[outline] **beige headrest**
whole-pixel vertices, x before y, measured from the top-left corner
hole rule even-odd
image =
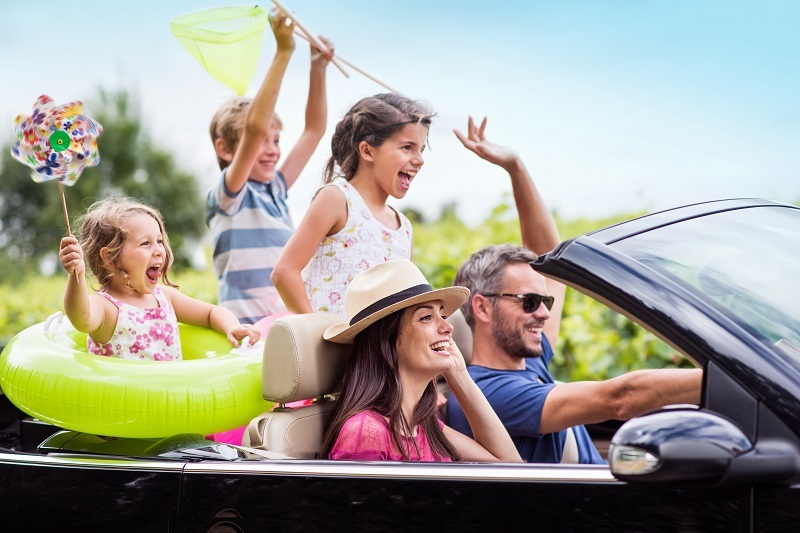
[[[326,313],[315,313],[311,314],[289,315],[275,320],[269,329],[265,342],[262,375],[262,394],[265,399],[280,403],[285,403],[317,397],[335,392],[338,378],[350,353],[352,345],[338,344],[323,340],[322,335],[327,328],[341,321],[341,317]]]
[[[459,309],[447,318],[448,321],[454,328],[452,335],[453,339],[465,358],[466,364],[469,365],[472,357],[473,339],[472,332],[463,315]]]

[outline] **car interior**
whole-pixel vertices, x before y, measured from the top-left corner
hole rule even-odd
[[[251,421],[243,436],[243,445],[282,455],[289,458],[308,459],[317,459],[334,401],[330,395],[336,391],[337,380],[350,353],[350,345],[338,344],[322,340],[322,334],[327,328],[341,320],[337,315],[318,313],[286,316],[275,321],[270,328],[265,345],[262,375],[262,393],[264,398],[277,404],[273,409]]]
[[[268,332],[264,352],[262,386],[263,398],[276,403],[275,408],[252,420],[243,436],[243,446],[265,450],[274,458],[318,459],[323,438],[326,430],[339,376],[350,353],[350,345],[332,343],[321,339],[325,329],[339,321],[338,317],[323,313],[285,316],[275,321]],[[471,331],[460,311],[447,318],[454,327],[453,338],[461,350],[468,364],[471,358],[472,338]],[[598,449],[605,458],[610,439],[618,424],[588,428]],[[450,392],[442,378],[438,383],[439,389],[446,397]],[[446,411],[442,409],[442,417],[446,420]]]
[[[324,341],[321,336],[327,328],[340,320],[337,316],[324,313],[283,316],[272,324],[265,343],[262,372],[262,396],[275,404],[275,408],[252,419],[243,435],[242,445],[257,452],[251,455],[275,459],[319,459],[319,453],[334,402],[338,379],[350,354],[351,346]],[[59,451],[146,457],[187,452],[180,447],[187,436],[183,435],[162,439],[123,439],[127,444],[120,444],[117,440],[75,432],[59,432],[60,428],[33,419],[14,409],[21,421],[22,451],[30,453],[43,453]],[[472,354],[472,333],[461,312],[457,311],[447,319],[454,326],[453,337],[469,365]],[[620,425],[618,421],[586,426],[599,452],[605,459],[611,438]],[[444,379],[440,378],[436,385],[446,398],[450,392]],[[187,448],[192,455],[203,446],[193,442]],[[155,454],[155,448],[165,448],[167,454]],[[446,422],[446,408],[441,408],[440,416]],[[230,461],[231,457],[219,457],[220,450],[214,450],[217,457]],[[193,461],[200,458],[193,455],[182,458]]]
[[[350,346],[328,342],[322,339],[324,330],[340,320],[335,315],[319,314],[287,316],[275,321],[269,331],[265,345],[262,382],[263,398],[276,403],[275,409],[254,419],[249,425],[243,437],[243,445],[261,449],[293,458],[317,459],[333,403],[332,394],[336,392],[337,377],[341,372],[350,353]],[[471,356],[472,339],[470,330],[460,310],[448,319],[454,324],[454,338],[468,362]],[[446,396],[450,393],[443,379],[438,382],[439,390]],[[446,411],[442,408],[442,417],[446,416]],[[313,399],[310,403],[304,400]]]

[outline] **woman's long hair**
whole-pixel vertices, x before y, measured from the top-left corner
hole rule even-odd
[[[454,447],[445,436],[439,424],[437,413],[437,391],[433,380],[429,383],[413,413],[411,421],[407,420],[402,411],[403,390],[398,369],[398,355],[396,347],[404,309],[391,314],[377,321],[355,336],[352,353],[340,383],[338,399],[331,413],[331,421],[323,442],[321,456],[327,458],[343,425],[350,417],[367,410],[372,410],[388,418],[391,440],[407,460],[411,459],[411,453],[404,442],[413,442],[416,459],[421,455],[413,440],[402,440],[402,434],[411,435],[411,427],[421,426],[430,443],[432,451],[439,457],[448,457],[455,461],[460,459]]]

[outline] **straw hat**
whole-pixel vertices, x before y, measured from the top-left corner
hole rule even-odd
[[[372,267],[356,276],[350,283],[345,292],[345,307],[349,321],[336,324],[328,328],[323,334],[323,338],[336,343],[347,344],[352,343],[355,336],[374,322],[394,312],[416,304],[440,299],[444,306],[444,314],[449,315],[456,311],[469,297],[469,288],[457,286],[434,290],[416,265],[408,260],[392,260]]]

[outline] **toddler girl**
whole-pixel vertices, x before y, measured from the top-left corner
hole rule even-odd
[[[94,203],[83,218],[81,226],[82,243],[71,235],[62,239],[59,254],[62,266],[70,275],[64,295],[65,313],[77,330],[88,333],[87,348],[90,353],[127,359],[169,361],[182,359],[180,341],[177,326],[178,322],[210,328],[225,334],[233,346],[239,346],[239,341],[248,335],[254,344],[261,336],[252,325],[241,325],[231,311],[184,295],[167,279],[173,258],[161,216],[155,209],[126,198],[111,198]],[[90,296],[85,281],[84,253],[93,274],[100,285],[100,290]]]

